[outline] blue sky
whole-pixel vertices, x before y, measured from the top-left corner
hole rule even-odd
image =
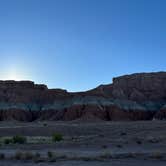
[[[90,89],[102,84],[112,83],[112,77],[138,72],[162,71],[166,69],[166,0],[0,0],[0,79],[32,80],[38,83],[42,83],[47,84],[49,88],[63,88],[69,91],[80,91]]]

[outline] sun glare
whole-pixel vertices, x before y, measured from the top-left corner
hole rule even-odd
[[[12,69],[10,71],[6,72],[6,73],[3,78],[5,80],[15,80],[16,81],[25,80],[29,79],[25,76],[27,76],[25,71],[24,73],[22,70],[16,70],[16,68]]]
[[[18,81],[22,79],[21,78],[19,74],[15,72],[12,72],[7,75],[7,80],[14,80]]]

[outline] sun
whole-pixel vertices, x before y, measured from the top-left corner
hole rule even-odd
[[[24,66],[22,65],[8,65],[8,66],[0,71],[0,80],[5,80],[3,81],[8,80],[23,81],[31,80],[30,81],[35,79],[36,78],[34,73],[32,69],[33,68],[28,68],[25,64]]]
[[[14,68],[12,69],[7,72],[6,73],[5,78],[3,79],[8,80],[12,80],[19,81],[27,79],[25,77],[26,73],[20,72],[23,70],[19,70],[17,69],[16,71],[16,68]]]
[[[21,80],[21,78],[18,73],[14,72],[12,72],[7,75],[7,80],[13,80],[17,81]]]

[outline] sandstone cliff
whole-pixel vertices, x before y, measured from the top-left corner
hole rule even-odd
[[[84,121],[89,119],[110,121],[111,120],[143,120],[162,119],[166,119],[166,113],[165,109],[166,101],[166,72],[158,72],[156,73],[140,73],[113,78],[113,83],[106,85],[101,85],[94,89],[84,92],[71,93],[61,89],[48,89],[46,85],[42,85],[34,84],[34,82],[28,81],[0,81],[0,121],[7,120],[29,121],[40,120],[62,120],[66,121],[73,120],[80,120]]]

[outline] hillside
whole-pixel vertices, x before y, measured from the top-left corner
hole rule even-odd
[[[40,85],[30,81],[0,81],[0,121],[9,120],[27,121],[44,120],[61,120],[65,121],[76,120],[84,121],[89,120],[102,120],[107,121],[114,120],[112,121],[125,120],[141,120],[164,119],[166,118],[166,72],[157,72],[155,73],[139,73],[117,77],[113,79],[113,83],[106,85],[101,85],[91,90],[84,92],[76,92],[72,93],[65,90],[59,89],[48,89],[46,85]]]

